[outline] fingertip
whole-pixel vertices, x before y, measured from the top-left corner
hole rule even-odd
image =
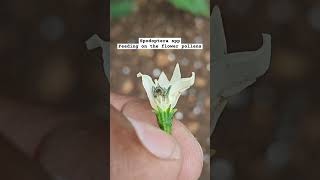
[[[143,121],[138,121],[131,118],[128,118],[129,122],[131,122],[140,141],[147,150],[152,154],[161,159],[169,159],[167,160],[173,159],[177,160],[182,158],[181,156],[181,152],[180,147],[177,141],[173,137],[157,128],[147,123],[141,122]]]
[[[203,165],[203,152],[201,147],[199,143],[189,130],[180,122],[175,120],[173,122],[173,130],[172,135],[178,142],[180,146],[182,155],[182,163],[180,172],[178,180],[195,180],[200,177]],[[145,122],[154,126],[157,126],[157,122],[149,103],[143,100],[135,98],[127,101],[121,105],[122,109],[121,110],[123,114],[127,117],[131,118],[136,119],[142,122]],[[119,96],[116,98],[121,99]]]
[[[164,133],[154,126],[139,119],[134,119],[119,114],[121,117],[120,121],[126,121],[130,124],[130,128],[127,131],[122,128],[114,130],[111,141],[111,175],[112,179],[118,180],[127,179],[138,179],[145,180],[149,179],[158,180],[177,180],[181,169],[182,159],[181,149],[178,142],[171,136]]]
[[[127,117],[129,117],[133,119],[137,119],[140,121],[141,121],[145,122],[154,126],[157,126],[157,123],[156,118],[153,112],[152,113],[152,108],[151,108],[149,103],[143,100],[139,99],[135,99],[128,102],[124,105],[123,104],[122,113]]]

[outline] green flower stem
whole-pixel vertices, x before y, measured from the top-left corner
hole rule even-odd
[[[176,111],[176,109],[172,109],[171,107],[167,108],[169,109],[163,110],[159,108],[156,110],[154,112],[156,116],[158,124],[160,128],[160,129],[169,134],[171,134],[172,128],[172,123],[173,117]]]

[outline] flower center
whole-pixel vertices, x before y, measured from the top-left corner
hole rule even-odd
[[[170,88],[166,88],[160,87],[158,84],[157,86],[152,88],[152,92],[155,99],[155,102],[159,108],[164,109],[169,107],[170,106],[170,102],[168,96],[171,86],[168,87]]]
[[[154,98],[158,98],[159,96],[164,98],[168,96],[171,86],[168,87],[170,88],[165,89],[167,88],[163,88],[158,85],[159,86],[153,87],[152,86],[152,90]]]

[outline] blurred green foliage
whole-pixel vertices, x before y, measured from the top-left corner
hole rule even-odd
[[[191,13],[194,15],[198,16],[198,15],[202,16],[209,17],[209,6],[207,0],[167,0],[178,9],[180,9]]]
[[[209,17],[209,6],[207,0],[168,0],[169,4],[170,3],[178,9],[186,11],[191,13],[196,16],[202,16]],[[111,0],[110,3],[110,7],[111,17],[113,18],[117,18],[129,15],[134,9],[134,0]]]
[[[117,18],[129,15],[133,10],[134,8],[134,4],[133,0],[111,0],[110,3],[110,14],[112,18]]]

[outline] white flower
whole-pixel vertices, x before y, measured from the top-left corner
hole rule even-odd
[[[189,88],[194,84],[195,78],[195,74],[193,71],[191,77],[187,78],[181,78],[181,76],[179,64],[177,64],[173,73],[171,80],[169,81],[167,77],[164,72],[161,73],[158,80],[156,79],[153,81],[151,77],[147,75],[145,75],[139,72],[136,77],[142,77],[142,82],[147,94],[148,98],[153,109],[157,111],[158,110],[167,110],[168,108],[173,109],[176,105],[181,93]]]

